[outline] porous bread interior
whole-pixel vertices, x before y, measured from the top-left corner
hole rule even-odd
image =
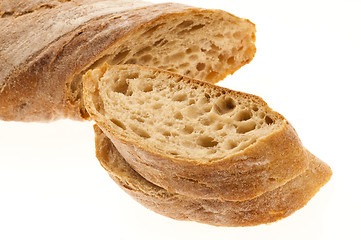
[[[129,65],[110,66],[104,75],[100,76],[100,68],[88,73],[87,78],[92,78],[92,85],[99,85],[92,95],[92,102],[94,109],[101,118],[108,123],[117,136],[140,144],[172,158],[193,159],[204,162],[225,158],[242,151],[262,137],[270,134],[281,125],[282,117],[274,112],[258,97],[218,87],[199,81],[192,80],[178,75],[163,71]]]
[[[255,52],[255,48],[254,44],[255,38],[254,25],[247,20],[240,19],[222,11],[205,11],[201,12],[190,12],[186,14],[175,14],[168,17],[159,19],[147,26],[142,27],[128,36],[93,62],[89,67],[74,77],[70,84],[70,102],[82,101],[82,76],[88,70],[101,66],[105,62],[112,64],[134,64],[154,67],[174,72],[210,82],[216,82],[223,79],[227,75],[235,71],[252,60]]]

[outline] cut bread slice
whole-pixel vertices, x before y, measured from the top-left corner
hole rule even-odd
[[[136,0],[90,0],[54,1],[21,0],[17,1],[7,1],[5,5],[0,4],[0,30],[0,36],[0,119],[11,121],[48,121],[63,118],[69,118],[78,120],[87,119],[88,115],[84,108],[82,96],[82,75],[88,70],[107,62],[111,64],[122,63],[153,66],[211,82],[217,82],[251,61],[255,54],[255,25],[248,20],[239,18],[223,11],[202,9],[175,3],[154,4]]]
[[[207,83],[157,69],[132,65],[124,65],[110,66],[106,64],[101,68],[90,71],[84,76],[84,99],[87,111],[112,141],[131,167],[148,180],[170,192],[174,192],[192,197],[211,198],[236,201],[250,199],[281,186],[307,169],[308,165],[308,155],[292,126],[281,115],[273,111],[260,97],[223,88]]]
[[[302,174],[280,187],[251,200],[241,201],[225,201],[194,198],[189,197],[175,193],[171,193],[164,189],[159,187],[148,181],[131,168],[104,133],[96,125],[94,126],[96,137],[96,155],[102,166],[107,170],[114,181],[126,192],[142,205],[162,215],[178,220],[190,220],[218,226],[251,226],[273,222],[286,217],[303,207],[330,178],[332,174],[331,169],[324,163],[310,153],[310,168]]]

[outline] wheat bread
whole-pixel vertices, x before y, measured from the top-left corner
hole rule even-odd
[[[308,155],[294,129],[284,117],[270,108],[262,99],[256,96],[231,90],[162,70],[134,65],[122,65],[110,66],[106,64],[101,68],[89,71],[84,77],[84,99],[86,108],[90,115],[113,142],[121,154],[131,166],[135,170],[149,181],[169,191],[193,197],[212,198],[237,201],[254,198],[264,192],[275,189],[305,171],[308,166]]]
[[[251,200],[241,201],[226,201],[194,198],[170,192],[148,181],[131,168],[129,164],[125,161],[108,137],[95,125],[95,136],[96,155],[100,163],[109,174],[114,181],[126,192],[142,205],[160,214],[178,220],[190,220],[218,226],[251,226],[273,222],[286,217],[303,207],[330,178],[332,174],[331,169],[324,163],[310,153],[310,168],[302,174],[276,189]]]
[[[220,10],[209,10],[173,3],[156,4],[135,0],[73,0],[69,1],[51,0],[23,0],[17,1],[5,0],[0,2],[0,119],[10,121],[48,121],[64,118],[79,120],[89,117],[84,107],[82,97],[82,76],[86,71],[106,62],[113,64],[123,63],[153,66],[215,83],[235,71],[252,60],[255,53],[255,25],[248,20],[242,19]]]

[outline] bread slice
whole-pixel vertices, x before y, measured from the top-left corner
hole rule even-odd
[[[310,167],[307,171],[280,187],[251,200],[241,201],[225,201],[194,198],[170,192],[148,181],[130,167],[106,135],[96,125],[94,126],[96,138],[96,155],[102,166],[107,170],[114,181],[126,192],[142,205],[158,213],[171,218],[179,220],[190,220],[218,226],[251,226],[261,224],[270,223],[286,217],[303,207],[330,178],[332,174],[331,169],[324,163],[310,153],[311,162]]]
[[[217,82],[251,61],[255,53],[255,25],[248,20],[242,19],[220,10],[209,10],[173,3],[156,4],[135,0],[114,0],[110,1],[100,0],[47,1],[39,0],[20,0],[18,1],[5,1],[0,4],[0,29],[0,119],[11,121],[47,121],[65,118],[80,120],[89,117],[83,105],[82,92],[82,75],[88,70],[107,62],[111,64],[125,63],[152,66],[212,82]]]
[[[308,155],[292,126],[281,115],[274,111],[259,97],[223,88],[207,83],[157,69],[132,65],[110,66],[106,64],[101,68],[90,71],[84,76],[84,99],[87,110],[91,116],[114,143],[121,154],[131,166],[135,170],[149,181],[169,191],[193,197],[212,198],[237,201],[254,198],[264,192],[275,189],[305,171],[308,166]]]

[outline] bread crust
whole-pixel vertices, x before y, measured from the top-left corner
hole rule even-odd
[[[82,98],[71,100],[71,80],[75,75],[80,73],[116,44],[120,43],[125,37],[135,32],[140,28],[149,25],[160,19],[166,19],[171,16],[199,12],[214,12],[210,10],[201,9],[174,3],[154,4],[141,1],[119,0],[110,1],[98,0],[47,1],[37,0],[24,0],[20,1],[5,1],[0,4],[0,25],[2,29],[0,35],[0,87],[0,119],[8,121],[49,121],[64,118],[79,120],[88,119],[88,115],[82,105]],[[228,71],[225,75],[232,73]]]
[[[176,158],[164,155],[120,135],[109,120],[103,117],[96,109],[92,100],[99,93],[96,82],[98,75],[93,78],[91,70],[84,77],[84,97],[86,107],[89,113],[103,131],[112,141],[118,150],[130,165],[134,169],[146,179],[170,192],[174,192],[196,198],[219,199],[233,201],[240,201],[254,198],[267,191],[271,191],[304,172],[308,167],[309,161],[307,152],[294,129],[279,113],[273,113],[283,119],[281,126],[270,135],[260,138],[254,143],[238,153],[224,158],[209,162],[202,162],[194,160]],[[265,104],[261,98],[252,95],[234,91],[216,86],[212,84],[184,77],[180,80],[191,84],[205,86],[216,92],[224,92],[229,96],[248,98],[253,98],[257,101],[261,101]],[[176,74],[148,67],[142,67],[130,65],[119,66],[123,67],[146,69],[162,72],[172,75]],[[94,70],[94,74],[102,75],[109,68],[116,68],[117,66],[104,65],[101,69]]]
[[[97,126],[94,126],[96,138],[96,155],[101,164],[108,172],[112,179],[127,193],[142,205],[159,214],[178,220],[189,220],[219,226],[251,226],[274,222],[290,215],[305,205],[319,190],[330,178],[332,174],[331,169],[324,163],[308,152],[311,159],[310,168],[300,175],[278,188],[263,194],[254,199],[243,201],[224,201],[217,199],[210,199],[194,198],[187,196],[170,192],[153,184],[135,172],[120,154],[110,140]]]

